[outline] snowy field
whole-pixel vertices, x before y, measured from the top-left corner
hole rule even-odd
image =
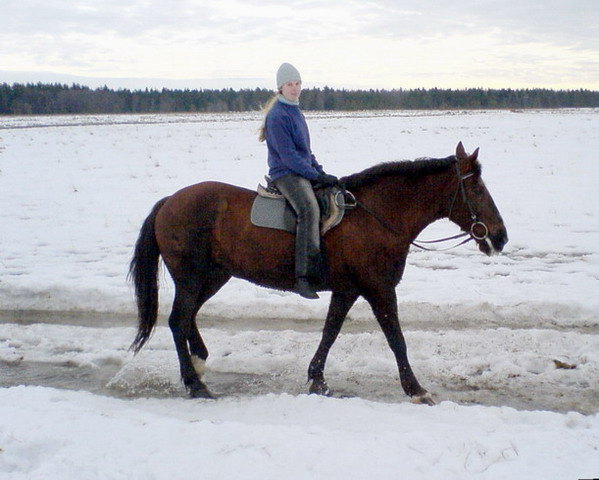
[[[161,281],[161,322],[149,343],[136,358],[127,350],[135,334],[133,292],[125,277],[140,225],[156,201],[189,184],[214,179],[254,189],[266,172],[266,148],[256,140],[259,114],[0,117],[0,479],[76,479],[291,478],[573,479],[599,477],[599,120],[599,110],[540,111],[312,113],[307,114],[315,154],[328,172],[342,176],[383,161],[449,156],[461,140],[469,152],[480,146],[485,181],[505,221],[510,239],[502,256],[486,257],[471,244],[443,252],[412,251],[398,294],[400,316],[415,374],[440,404],[432,408],[411,404],[401,390],[393,357],[366,303],[356,303],[329,358],[326,373],[335,398],[307,397],[306,370],[318,343],[329,295],[314,302],[233,279],[202,309],[199,324],[210,353],[206,382],[220,397],[215,401],[188,400],[179,381],[176,353],[165,321],[173,291],[166,272]],[[457,227],[442,221],[422,233],[423,240],[456,233]]]

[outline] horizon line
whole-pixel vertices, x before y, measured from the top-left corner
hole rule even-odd
[[[277,91],[274,87],[268,86],[271,82],[264,78],[254,77],[191,78],[187,79],[140,77],[93,77],[81,75],[65,74],[47,71],[20,71],[0,70],[0,84],[45,84],[76,85],[96,90],[106,88],[117,90],[141,91],[148,90],[221,90],[225,89],[240,90],[250,90],[263,89]],[[430,90],[517,90],[588,91],[595,92],[599,90],[591,87],[580,87],[516,86],[491,87],[482,85],[474,86],[447,87],[441,86],[416,86],[412,87],[402,86],[387,87],[358,85],[335,86],[335,83],[311,82],[305,89],[320,89],[329,88],[333,90],[361,91]],[[35,76],[39,78],[30,79]]]

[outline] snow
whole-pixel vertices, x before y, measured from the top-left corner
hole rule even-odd
[[[434,408],[407,404],[395,405],[369,402],[361,399],[329,399],[311,396],[269,395],[241,400],[227,399],[216,402],[167,399],[141,399],[134,402],[95,396],[88,393],[52,390],[35,387],[16,387],[1,392],[3,406],[11,425],[0,434],[6,450],[2,453],[2,469],[14,479],[71,478],[182,479],[195,477],[260,479],[269,478],[364,478],[383,479],[419,476],[426,478],[578,478],[595,474],[598,420],[575,413],[563,415],[547,412],[522,413],[509,408],[461,407],[447,401]]]
[[[329,384],[341,394],[330,399],[306,395],[306,368],[318,343],[329,294],[314,302],[233,279],[202,309],[201,330],[210,351],[206,381],[221,397],[215,401],[187,400],[179,380],[176,353],[163,317],[149,344],[135,358],[127,349],[134,336],[132,287],[126,281],[128,264],[141,223],[157,200],[197,180],[217,180],[254,188],[265,173],[265,147],[256,140],[260,114],[240,114],[6,117],[0,119],[0,377],[0,475],[1,479],[186,478],[202,474],[209,478],[520,478],[590,478],[599,476],[599,275],[599,206],[595,195],[599,181],[599,109],[522,111],[307,113],[315,153],[328,171],[341,177],[382,161],[451,155],[460,139],[470,152],[480,146],[483,177],[504,218],[510,239],[503,255],[486,258],[471,244],[444,252],[413,251],[397,294],[412,366],[421,382],[440,403],[433,408],[410,404],[399,386],[396,365],[367,304],[358,301],[331,353],[326,372]],[[456,233],[457,227],[441,221],[422,233],[425,239]],[[173,286],[163,273],[160,312],[167,316]],[[99,374],[108,375],[93,389],[77,376]],[[64,370],[61,385],[48,377]],[[577,368],[556,368],[555,359]],[[10,380],[31,371],[28,381]]]

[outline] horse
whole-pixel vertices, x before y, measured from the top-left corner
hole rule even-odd
[[[358,199],[358,207],[347,212],[343,221],[322,238],[322,249],[326,254],[326,272],[318,291],[331,291],[331,298],[320,342],[308,368],[309,393],[331,395],[324,373],[325,362],[351,307],[360,296],[369,303],[395,357],[403,390],[415,403],[434,404],[432,397],[419,383],[408,360],[406,343],[399,324],[396,288],[402,277],[410,247],[420,232],[434,221],[445,218],[458,225],[477,244],[480,251],[488,255],[500,252],[509,239],[502,218],[481,177],[478,149],[468,155],[460,141],[453,156],[439,159],[421,159],[381,163],[358,173],[341,178],[340,183]],[[175,294],[168,322],[176,347],[182,381],[192,398],[214,398],[202,378],[208,351],[196,325],[196,317],[200,307],[234,276],[268,288],[292,292],[294,285],[294,235],[284,231],[254,226],[250,221],[250,210],[257,192],[220,182],[208,181],[189,186],[157,202],[143,223],[130,265],[130,276],[134,283],[138,314],[138,332],[130,348],[137,353],[149,339],[157,322],[159,257],[161,257],[174,282]]]

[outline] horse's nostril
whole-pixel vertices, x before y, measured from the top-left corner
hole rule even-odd
[[[494,246],[497,251],[502,251],[504,247],[508,241],[508,238],[506,234],[502,234],[493,238],[492,241]]]

